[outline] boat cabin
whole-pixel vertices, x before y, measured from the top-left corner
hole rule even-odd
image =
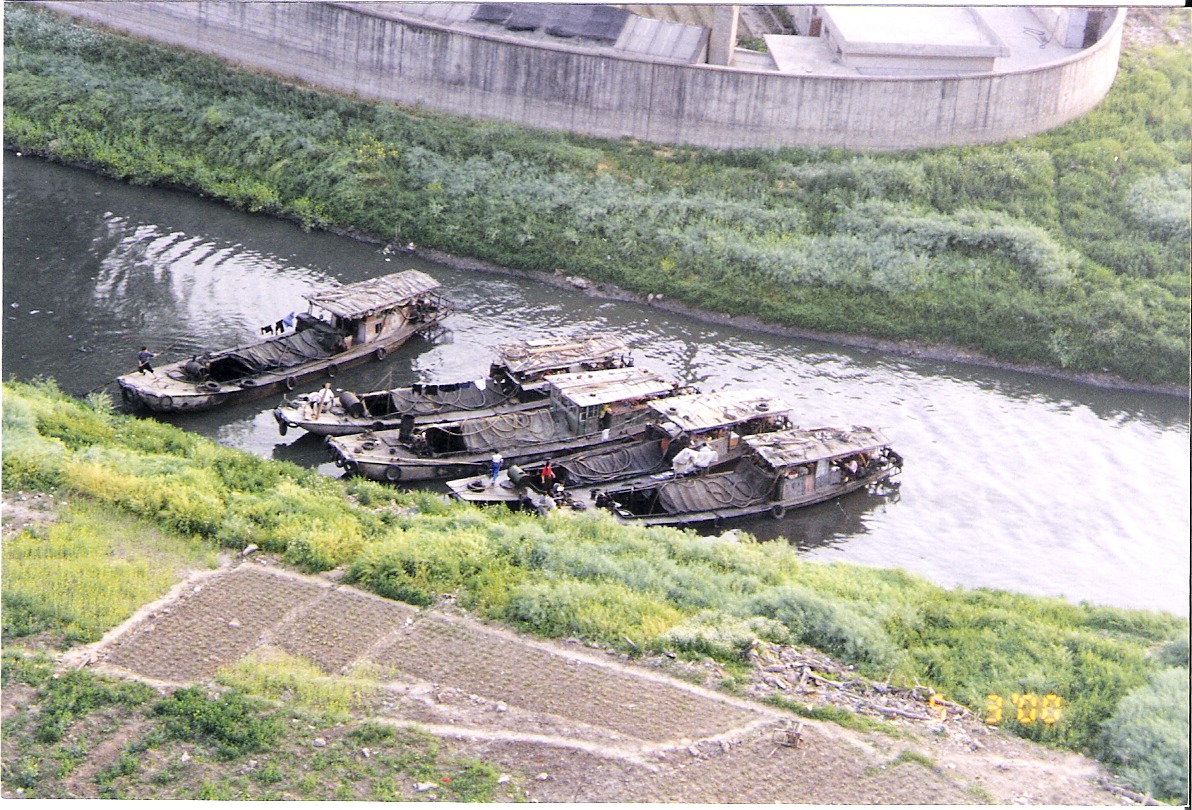
[[[848,482],[864,476],[870,465],[890,444],[878,430],[866,427],[854,427],[849,429],[825,428],[803,430],[797,429],[746,437],[745,441],[760,467],[773,476],[776,482],[772,500],[786,501],[821,490],[829,486]]]
[[[737,455],[742,436],[778,430],[792,426],[789,417],[790,407],[771,393],[760,389],[733,390],[728,389],[719,392],[686,394],[652,402],[650,406],[658,421],[657,429],[668,434],[672,450],[682,453],[682,448],[708,447],[722,460]]]
[[[447,454],[489,452],[494,449],[514,451],[520,447],[587,436],[606,430],[625,436],[636,425],[644,426],[647,419],[645,404],[648,400],[673,394],[678,384],[653,372],[633,367],[570,374],[548,375],[551,407],[469,419],[433,423],[420,430],[414,430],[413,420],[404,420],[399,437],[420,455],[439,456]]]
[[[544,376],[554,373],[574,373],[632,366],[633,359],[626,344],[620,337],[609,334],[595,334],[569,339],[541,338],[496,346],[498,360],[491,365],[490,376],[496,380],[507,381],[511,386],[524,392],[546,392],[547,384]]]
[[[577,437],[624,426],[629,420],[645,421],[644,405],[649,401],[674,394],[678,387],[677,383],[653,372],[632,366],[624,368],[587,372],[550,375],[546,377],[553,410],[562,415],[570,432]]]
[[[435,291],[441,285],[430,276],[419,271],[410,270],[303,297],[310,303],[310,311],[298,320],[298,329],[308,328],[316,323],[329,323],[340,337],[342,350],[374,342],[386,342],[394,333],[431,319],[447,305]],[[324,311],[330,317],[322,318],[314,314],[316,309]]]

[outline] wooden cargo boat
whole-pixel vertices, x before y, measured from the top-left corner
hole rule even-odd
[[[790,407],[771,393],[759,389],[731,390],[680,395],[650,402],[651,418],[642,437],[634,442],[551,458],[551,476],[543,480],[543,463],[511,467],[499,474],[495,482],[486,474],[447,482],[453,496],[474,503],[504,503],[511,506],[528,506],[539,510],[553,507],[552,501],[565,499],[576,509],[594,505],[584,495],[593,487],[605,487],[622,480],[659,475],[686,469],[721,469],[737,460],[746,448],[742,437],[790,428]]]
[[[589,492],[592,505],[609,509],[623,522],[648,525],[678,525],[714,521],[764,513],[780,519],[789,510],[825,501],[864,488],[875,488],[902,472],[903,460],[879,431],[867,427],[794,429],[743,437],[747,450],[732,470],[710,474],[678,477],[634,479]]]
[[[133,372],[117,378],[124,402],[164,413],[192,411],[257,399],[274,392],[294,389],[297,384],[318,376],[334,377],[337,371],[375,358],[380,361],[414,335],[436,326],[453,311],[452,304],[436,292],[440,284],[425,273],[409,270],[305,296],[309,304],[308,312],[297,316],[293,332],[273,336],[256,343],[210,353],[159,367],[152,373]]]
[[[648,402],[680,393],[678,383],[646,370],[632,367],[546,376],[550,407],[518,412],[412,426],[411,430],[370,431],[352,436],[326,438],[331,457],[349,473],[389,482],[459,477],[488,470],[493,453],[501,453],[505,464],[522,464],[612,442],[629,440],[644,431],[649,417]]]
[[[316,407],[319,394],[304,394],[273,410],[282,436],[292,426],[317,435],[338,436],[401,428],[404,419],[419,423],[479,417],[546,407],[550,404],[546,375],[626,367],[634,363],[628,348],[620,338],[612,335],[595,334],[575,337],[543,338],[497,346],[497,360],[491,365],[488,376],[480,380],[445,384],[418,384],[410,387],[364,393],[340,391],[328,407]]]

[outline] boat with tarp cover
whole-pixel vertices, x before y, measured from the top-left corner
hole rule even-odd
[[[550,406],[533,410],[438,422],[384,431],[371,431],[351,436],[329,437],[325,440],[334,462],[349,473],[389,482],[461,477],[488,469],[494,453],[500,453],[505,464],[527,463],[586,448],[633,439],[645,430],[649,417],[648,402],[683,392],[678,383],[646,369],[629,367],[545,376]]]
[[[681,525],[721,520],[764,513],[781,519],[789,510],[829,500],[863,488],[878,490],[902,471],[903,460],[880,431],[869,427],[823,428],[791,429],[742,437],[745,450],[732,469],[721,472],[659,478],[649,477],[619,482],[590,493],[594,506],[608,509],[623,522],[648,525]]]
[[[505,344],[496,347],[497,358],[486,377],[479,380],[446,384],[418,384],[408,387],[357,394],[342,390],[328,403],[321,402],[321,393],[303,394],[288,401],[273,411],[283,437],[291,426],[317,435],[338,436],[400,428],[404,419],[411,424],[500,414],[548,407],[549,401],[546,374],[573,373],[631,366],[634,360],[623,340],[612,334],[593,334],[569,337],[550,337]]]
[[[474,503],[501,503],[543,511],[562,504],[578,510],[592,507],[595,489],[632,478],[655,476],[667,477],[693,470],[720,470],[740,457],[746,446],[741,440],[746,436],[791,428],[790,406],[772,393],[759,389],[727,389],[717,392],[684,394],[648,403],[652,416],[641,438],[634,442],[553,457],[549,465],[550,473],[544,477],[545,462],[507,468],[494,480],[484,475],[446,482],[454,497]]]
[[[274,335],[255,343],[208,353],[158,367],[152,374],[134,372],[117,378],[124,402],[164,413],[194,411],[256,399],[281,390],[293,390],[297,384],[318,376],[334,377],[337,371],[372,359],[382,360],[414,335],[435,328],[454,310],[450,302],[438,293],[439,283],[424,272],[408,270],[304,296],[309,303],[308,312],[297,315],[293,331]]]

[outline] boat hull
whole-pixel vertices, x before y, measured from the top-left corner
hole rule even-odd
[[[350,417],[339,411],[313,418],[305,413],[306,409],[302,403],[285,405],[273,411],[282,436],[292,427],[323,437],[338,437],[355,435],[371,431],[375,432],[400,429],[402,425],[402,417]],[[414,425],[420,425],[434,422],[461,420],[467,418],[481,418],[549,407],[549,402],[543,400],[535,402],[522,403],[480,410],[460,411],[445,410],[437,413],[421,415],[415,418]]]
[[[339,370],[356,366],[372,360],[382,360],[416,334],[434,325],[437,321],[393,333],[390,337],[357,346],[332,356],[296,366],[269,371],[222,383],[211,381],[196,383],[182,379],[186,362],[179,362],[163,366],[152,375],[143,375],[136,372],[117,378],[123,401],[130,406],[144,408],[156,413],[181,413],[202,411],[217,407],[256,400],[281,392],[291,392],[298,384],[319,378],[333,379]]]
[[[451,479],[477,475],[487,472],[490,467],[491,452],[477,453],[453,453],[438,457],[415,456],[401,445],[388,446],[382,441],[363,435],[357,441],[329,438],[327,444],[330,456],[346,473],[389,483]],[[616,443],[633,441],[635,435],[613,433],[608,439],[599,433],[586,436],[566,438],[537,445],[532,448],[521,447],[502,450],[504,465],[519,465],[543,461],[564,453],[600,446],[610,446]]]
[[[885,470],[862,479],[829,485],[803,496],[778,500],[764,500],[740,506],[728,506],[691,512],[638,515],[627,510],[614,508],[610,510],[620,522],[633,525],[660,526],[694,525],[711,522],[715,523],[736,518],[767,514],[776,519],[781,519],[790,511],[835,499],[859,490],[874,487],[887,482],[896,474],[893,470]]]

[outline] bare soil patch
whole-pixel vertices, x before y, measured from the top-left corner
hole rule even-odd
[[[3,516],[0,520],[0,536],[6,539],[19,533],[24,529],[49,523],[57,519],[60,504],[55,500],[53,495],[44,493],[16,491],[4,493],[2,505]]]
[[[925,696],[888,693],[884,704],[856,683],[840,694],[809,678],[795,678],[805,654],[763,647],[757,652],[754,682],[735,696],[690,681],[717,682],[717,666],[666,659],[638,662],[575,642],[550,643],[482,623],[447,605],[421,610],[342,586],[329,577],[305,577],[252,561],[196,578],[92,647],[69,654],[67,661],[161,684],[182,684],[209,679],[217,669],[266,646],[314,660],[326,673],[343,673],[366,661],[385,676],[368,715],[373,721],[420,727],[438,736],[453,753],[478,757],[513,775],[531,801],[744,802],[931,804],[1008,803],[1097,805],[1131,803],[1107,787],[1108,774],[1093,760],[1048,750],[986,726],[960,710],[942,723],[922,705]],[[889,733],[863,732],[797,717],[759,701],[775,690],[807,703],[866,694],[879,705],[899,707]],[[818,660],[815,672],[831,672],[832,661]]]

